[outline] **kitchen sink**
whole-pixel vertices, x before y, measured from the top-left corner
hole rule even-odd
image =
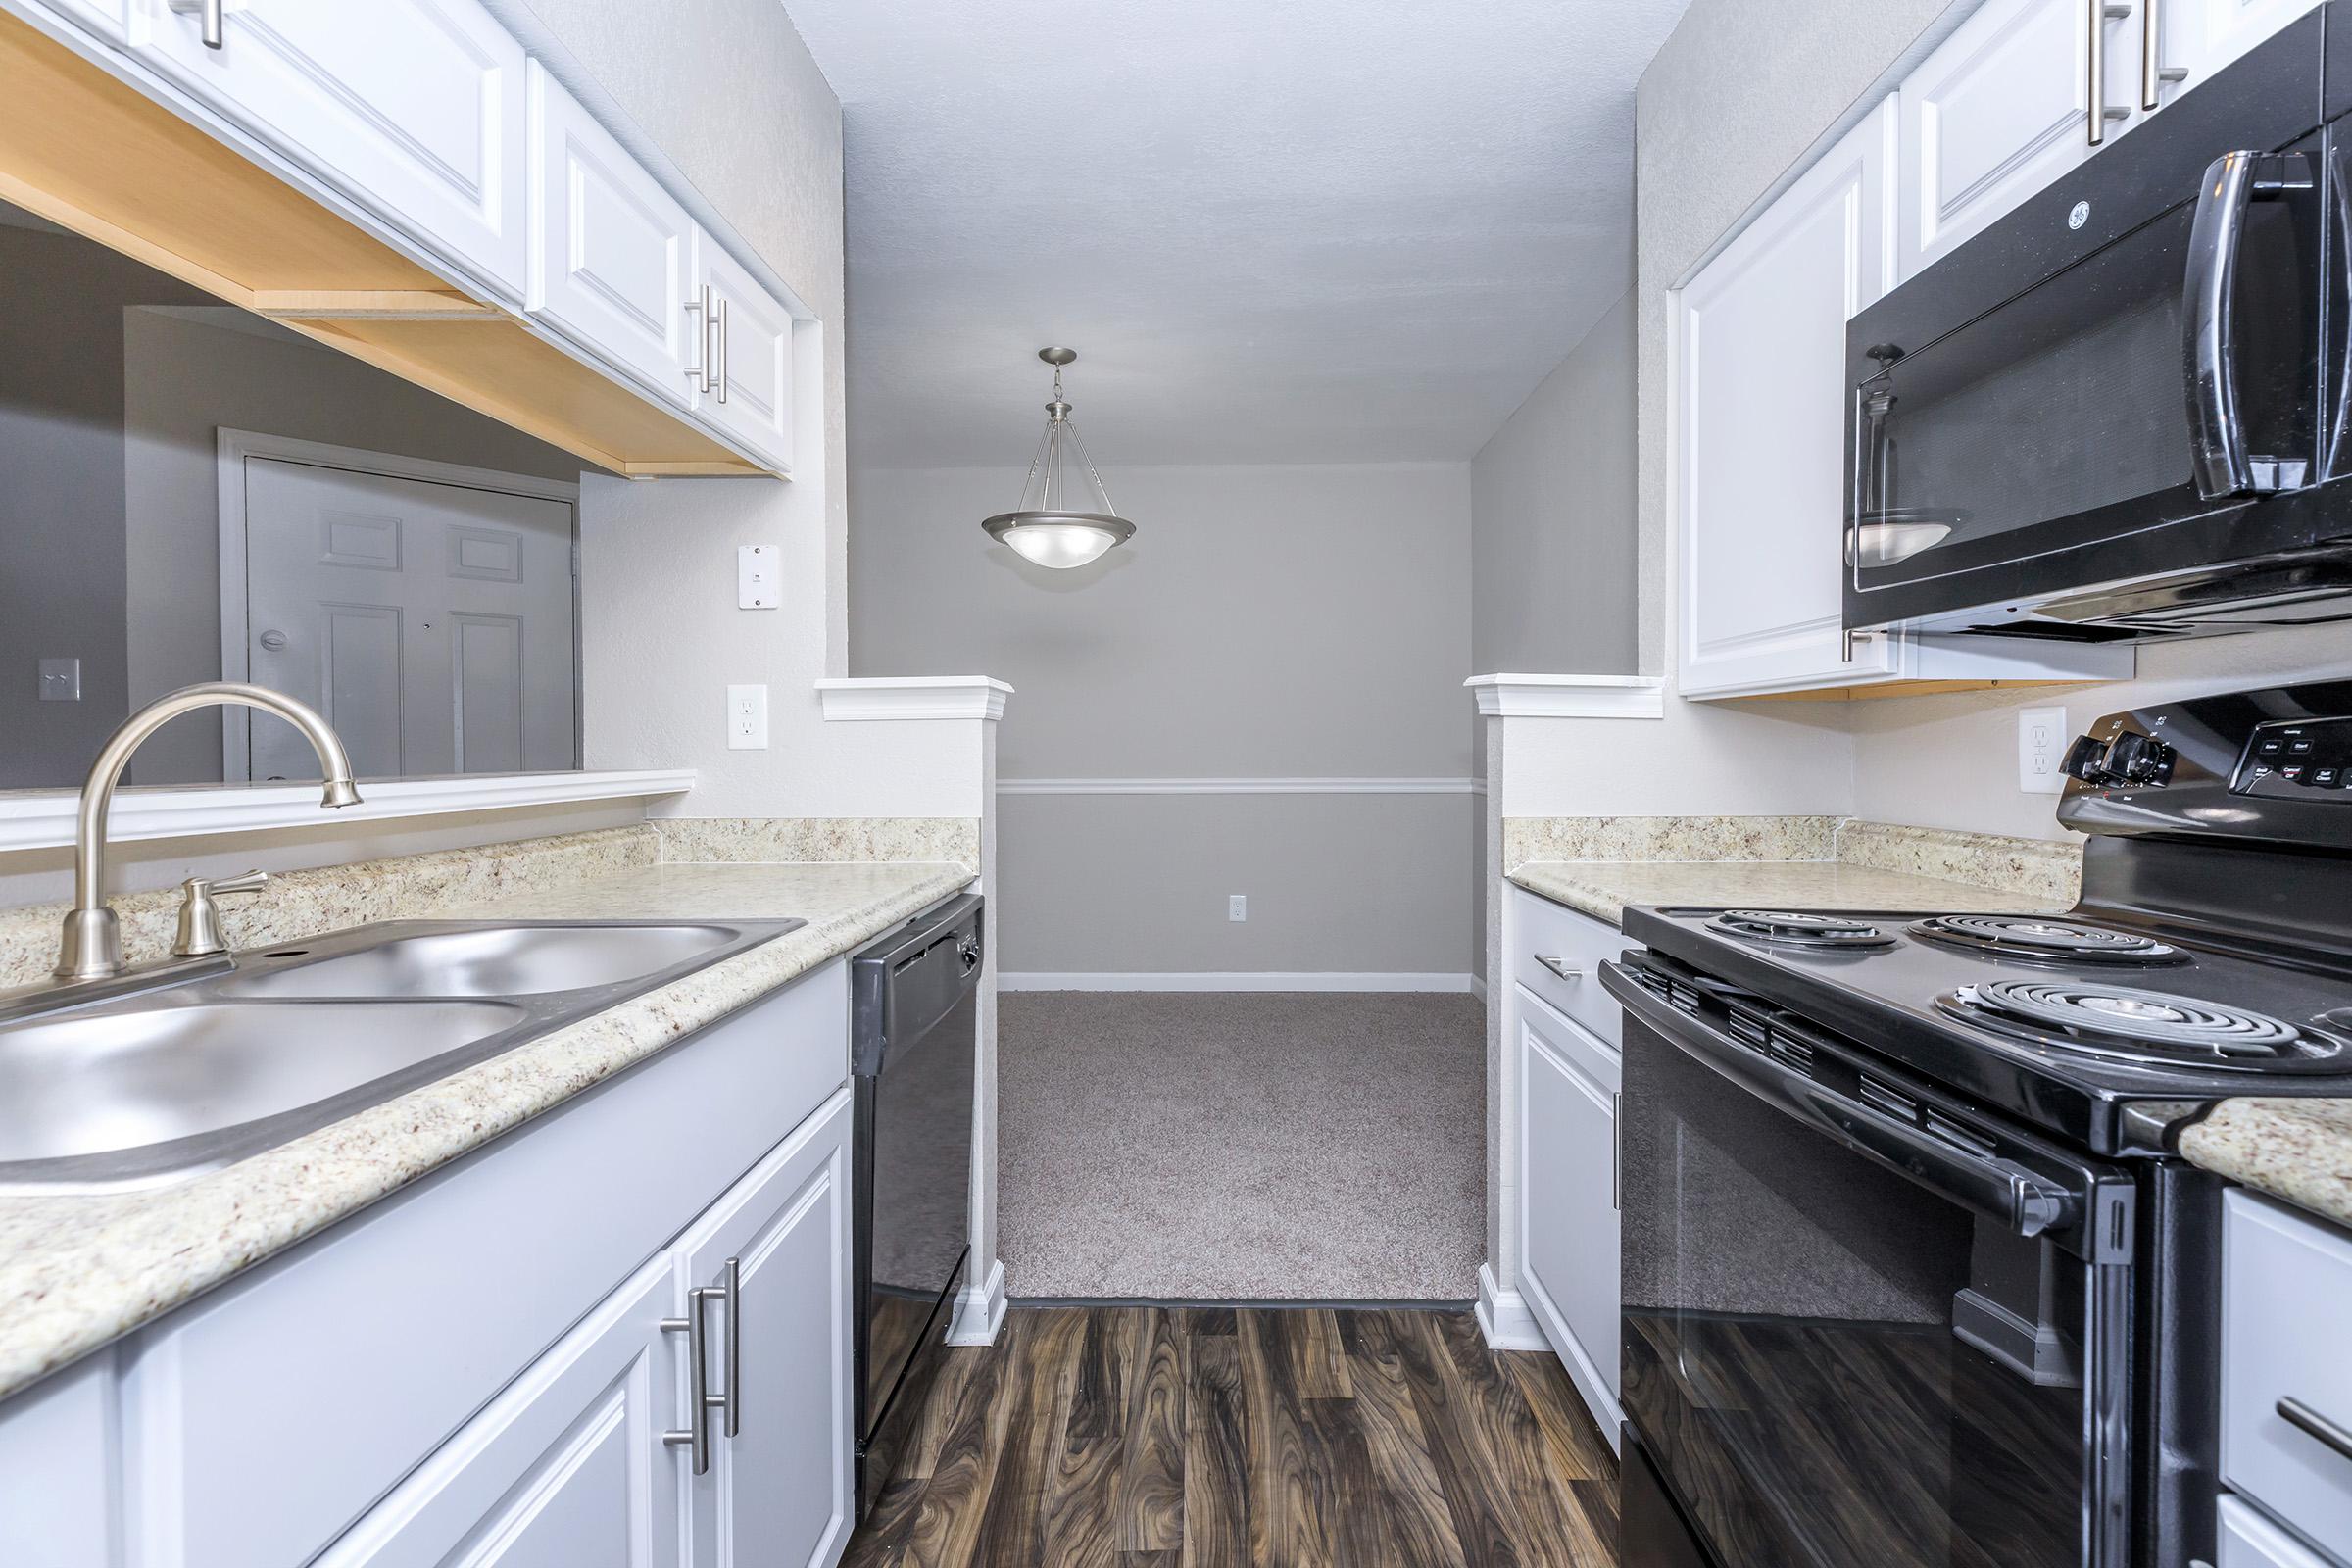
[[[233,966],[96,1002],[40,1011],[41,995],[15,1004],[0,1030],[0,1192],[52,1193],[158,1185],[217,1169],[468,1067],[799,927],[800,919],[715,922],[387,922],[240,956]]]
[[[739,928],[715,924],[668,925],[504,925],[390,937],[353,952],[229,977],[216,988],[223,995],[257,998],[514,998],[624,984],[718,951],[738,938]],[[308,956],[305,949],[288,956]]]

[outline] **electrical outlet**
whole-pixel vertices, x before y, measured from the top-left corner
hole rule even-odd
[[[1228,921],[1239,922],[1247,921],[1248,916],[1246,895],[1236,894],[1229,896],[1228,906]]]
[[[768,745],[767,688],[763,683],[727,686],[727,735],[729,750],[765,750]]]
[[[739,609],[777,609],[780,604],[778,573],[778,553],[775,547],[762,545],[739,546],[738,559]]]
[[[2018,711],[2018,787],[2023,793],[2055,795],[2063,793],[2065,778],[2059,767],[2070,739],[2064,708],[2034,708]]]

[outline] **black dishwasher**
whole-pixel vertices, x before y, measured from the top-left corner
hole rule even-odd
[[[851,965],[853,1029],[858,1489],[860,1519],[893,1473],[940,1365],[956,1299],[966,1274],[976,1066],[976,994],[984,957],[983,898],[965,894],[917,915],[853,955]]]

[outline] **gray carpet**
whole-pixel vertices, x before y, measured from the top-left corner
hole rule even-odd
[[[1473,1298],[1483,1248],[1483,1011],[1469,996],[1379,994],[1007,993],[1000,1000],[1000,1250],[1014,1298],[1292,1298],[1460,1301]]]

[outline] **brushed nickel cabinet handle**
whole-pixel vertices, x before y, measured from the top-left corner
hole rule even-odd
[[[170,9],[175,14],[201,16],[201,41],[208,49],[219,50],[224,48],[224,0],[170,0]]]
[[[2141,64],[2141,109],[2151,112],[2160,107],[2159,97],[2162,86],[2186,80],[2187,69],[2180,67],[2166,67],[2161,64],[2163,9],[2166,0],[2143,0],[2143,15]]]
[[[2292,1396],[2284,1396],[2278,1400],[2275,1407],[2278,1416],[2339,1456],[2352,1461],[2352,1431]]]
[[[1585,972],[1582,967],[1569,963],[1563,956],[1536,955],[1539,963],[1563,981],[1574,982],[1580,980]]]
[[[709,1393],[707,1362],[708,1334],[705,1304],[716,1292],[713,1288],[694,1287],[689,1291],[686,1316],[662,1319],[660,1326],[663,1333],[685,1333],[689,1367],[689,1426],[684,1430],[664,1431],[662,1441],[665,1446],[689,1447],[694,1475],[700,1476],[709,1473],[711,1445],[709,1412],[717,1401]]]
[[[2110,107],[2106,102],[2105,26],[2107,22],[2129,17],[2132,7],[2123,0],[2088,0],[2086,50],[2087,70],[2087,141],[2093,149],[2104,143],[2108,122],[2127,118],[2130,110]]]
[[[1611,1200],[1612,1210],[1620,1210],[1622,1205],[1622,1092],[1612,1093],[1611,1102],[1612,1141]]]
[[[715,365],[715,387],[718,403],[725,404],[728,399],[728,341],[729,308],[727,299],[722,295],[716,299],[715,347],[712,355]]]

